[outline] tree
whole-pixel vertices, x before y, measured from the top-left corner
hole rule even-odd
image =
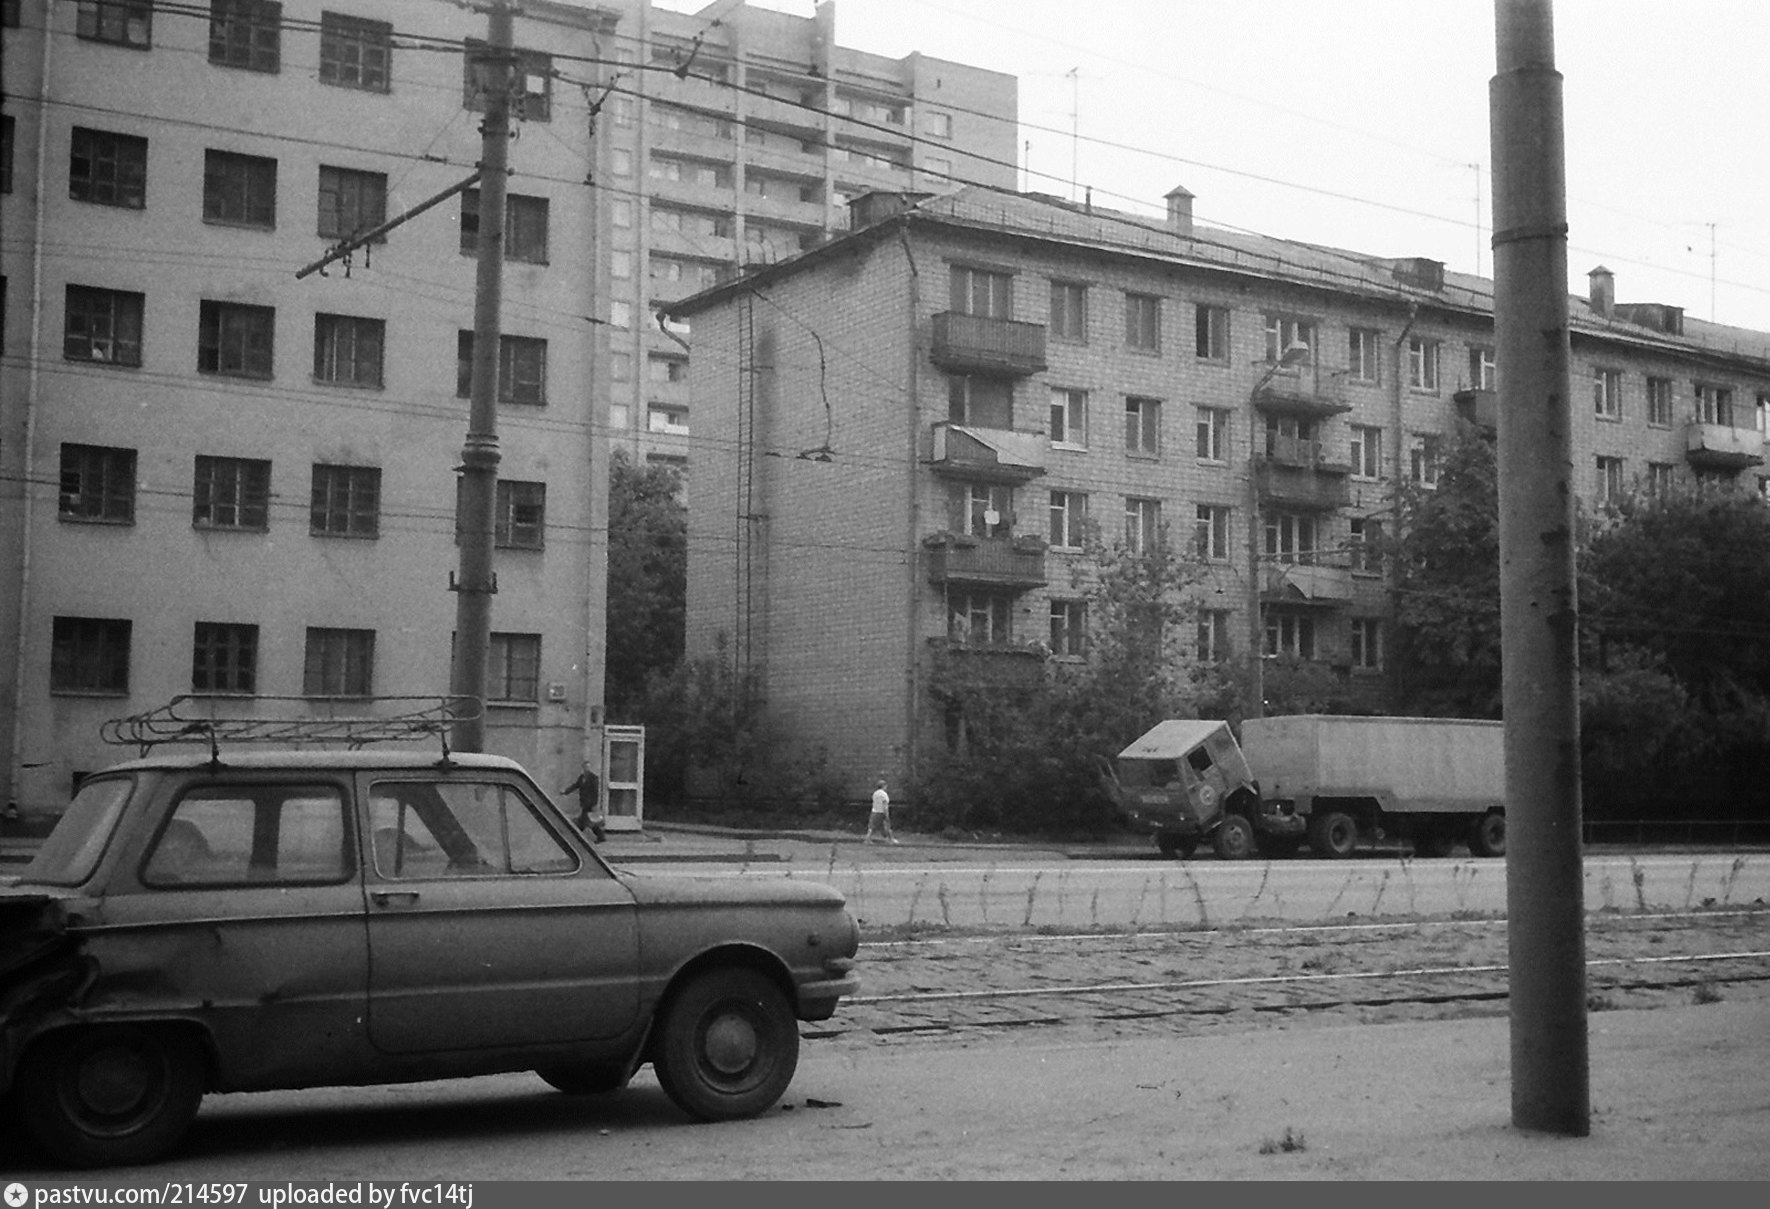
[[[675,469],[658,466],[636,467],[622,450],[610,459],[607,623],[605,651],[605,701],[610,719],[650,720],[635,715],[647,695],[647,680],[676,666],[682,659],[685,641],[686,571],[686,510],[680,500],[681,480]]]

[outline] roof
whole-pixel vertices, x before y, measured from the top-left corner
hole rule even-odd
[[[1195,226],[1186,234],[1157,218],[1073,203],[1051,196],[967,186],[938,196],[907,195],[896,213],[790,258],[766,266],[669,305],[667,314],[686,316],[719,304],[735,294],[793,276],[910,227],[945,227],[1100,256],[1123,257],[1328,291],[1384,304],[1490,317],[1495,303],[1492,279],[1447,270],[1436,261],[1415,257],[1391,258],[1250,233]],[[1570,294],[1570,330],[1575,334],[1617,339],[1670,352],[1702,353],[1757,362],[1770,373],[1770,333],[1684,318],[1682,334],[1669,333],[1614,312],[1661,310],[1651,304],[1619,304],[1608,318],[1592,311],[1586,299]]]
[[[435,769],[444,759],[439,747],[413,747],[397,750],[308,749],[276,751],[252,750],[229,751],[223,748],[218,759],[223,769],[315,771],[326,770],[372,771],[394,769]],[[111,765],[99,771],[177,770],[210,766],[215,758],[206,752],[161,752]],[[493,769],[523,772],[522,766],[509,758],[491,754],[450,752],[446,758],[451,765],[467,769]]]
[[[1120,759],[1179,759],[1219,730],[1227,730],[1227,724],[1219,720],[1198,720],[1172,719],[1157,724],[1118,754]]]

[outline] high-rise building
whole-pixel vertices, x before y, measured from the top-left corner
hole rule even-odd
[[[100,742],[101,723],[189,695],[188,710],[250,717],[360,710],[362,697],[445,693],[451,664],[457,468],[465,437],[479,231],[478,190],[463,186],[479,162],[485,15],[431,0],[220,0],[169,6],[145,0],[3,0],[5,104],[0,133],[0,804],[36,816],[58,812],[82,773],[128,754]],[[838,226],[843,192],[941,174],[1013,178],[1015,86],[1011,78],[915,56],[893,61],[835,47],[831,5],[807,20],[722,2],[694,15],[663,12],[646,0],[525,0],[515,21],[518,81],[510,152],[498,390],[499,475],[487,743],[561,786],[601,752],[607,460],[614,445],[643,456],[687,457],[678,338],[651,321],[653,305]],[[322,271],[298,276],[346,239],[422,210]]]

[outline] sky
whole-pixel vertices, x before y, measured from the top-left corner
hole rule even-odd
[[[1492,275],[1489,86],[1495,70],[1494,4],[1488,0],[835,0],[838,45],[894,57],[913,51],[1016,75],[1019,80],[1022,188],[1079,198],[1088,188],[1099,205],[1160,216],[1163,195],[1178,184],[1194,192],[1197,222],[1391,257],[1426,256],[1461,271]],[[1570,292],[1585,294],[1587,271],[1601,263],[1615,273],[1617,301],[1677,304],[1693,317],[1770,332],[1770,4],[1760,0],[1560,0],[1554,5],[1556,64],[1564,78]],[[749,0],[759,6],[809,17],[814,0]],[[661,7],[698,12],[701,2],[660,0]]]

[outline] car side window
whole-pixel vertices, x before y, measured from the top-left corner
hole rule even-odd
[[[152,845],[141,873],[144,884],[165,888],[210,885],[271,884],[329,884],[345,880],[351,872],[343,793],[336,787],[303,785],[239,786],[196,787],[182,794]]]
[[[578,856],[545,825],[532,803],[515,787],[501,782],[452,780],[433,782],[376,782],[370,793],[370,820],[376,870],[384,877],[397,879],[573,873],[579,866]]]

